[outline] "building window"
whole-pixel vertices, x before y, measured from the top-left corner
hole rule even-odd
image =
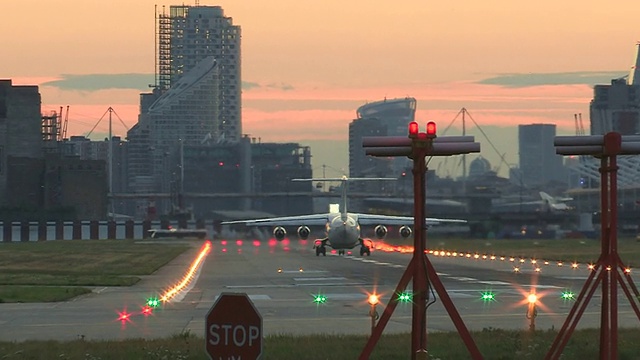
[[[6,97],[0,97],[0,118],[5,119],[3,118],[7,118],[7,110]]]

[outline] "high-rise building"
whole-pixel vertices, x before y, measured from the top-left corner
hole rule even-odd
[[[416,99],[408,97],[406,98],[390,99],[364,104],[356,110],[357,117],[349,126],[349,173],[351,177],[374,176],[399,176],[409,163],[407,159],[397,158],[392,160],[382,159],[376,159],[366,155],[362,145],[362,137],[369,136],[406,136],[409,123],[415,119]]]
[[[636,44],[636,52],[634,61],[629,74],[625,76],[611,80],[611,84],[594,86],[594,96],[590,103],[590,127],[591,135],[601,135],[611,132],[617,132],[624,136],[640,134],[640,72],[638,68],[640,64],[640,44]],[[575,175],[570,186],[579,188],[596,187],[600,182],[600,161],[590,156],[580,156],[580,161],[571,164],[571,170]],[[640,175],[640,160],[637,156],[629,155],[618,156],[618,184],[622,187],[638,186]]]
[[[128,172],[130,181],[130,189],[135,192],[168,191],[170,183],[179,177],[181,144],[202,144],[214,138],[218,138],[218,99],[217,95],[219,87],[218,65],[215,59],[211,56],[202,60],[179,79],[139,116],[138,123],[128,132],[129,146]]]
[[[518,125],[519,153],[519,165],[522,178],[519,182],[527,186],[540,186],[545,185],[552,181],[562,182],[566,180],[566,175],[563,167],[562,156],[556,154],[554,144],[554,138],[556,135],[556,124],[529,124],[529,125]]]
[[[232,142],[240,141],[242,132],[241,123],[241,30],[239,25],[233,25],[232,17],[226,17],[221,6],[198,6],[177,5],[170,6],[168,15],[164,9],[157,17],[156,85],[161,94],[171,88],[187,73],[205,59],[213,57],[218,65],[220,79],[215,95],[218,108],[215,131],[211,134],[214,140],[222,139]]]
[[[640,71],[636,68],[640,66],[640,44],[637,44],[634,65],[631,69],[630,73],[626,76],[612,80],[610,85],[594,85],[594,97],[590,104],[590,122],[592,135],[601,135],[613,131],[618,132],[623,135],[631,135],[640,134]]]
[[[12,85],[11,79],[6,80],[0,80],[0,206],[6,206],[11,202],[10,195],[15,194],[15,190],[9,190],[7,186],[12,176],[20,176],[27,180],[33,179],[36,173],[25,171],[33,167],[22,166],[22,171],[15,171],[12,175],[10,169],[13,158],[43,159],[43,141],[41,109],[41,99],[38,86],[20,86]],[[37,199],[29,199],[29,203],[37,203]]]

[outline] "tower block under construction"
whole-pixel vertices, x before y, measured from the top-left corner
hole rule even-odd
[[[233,25],[232,17],[226,17],[221,6],[203,6],[171,5],[168,14],[164,6],[159,14],[156,9],[156,45],[155,88],[163,93],[175,85],[180,78],[204,59],[213,56],[219,69],[218,96],[218,128],[216,132],[219,138],[212,140],[219,141],[238,142],[242,135],[241,121],[241,26]]]

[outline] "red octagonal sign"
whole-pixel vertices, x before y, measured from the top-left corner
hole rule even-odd
[[[247,360],[260,359],[262,352],[262,340],[263,336],[261,316],[249,298],[246,293],[222,293],[206,315],[205,326],[206,352],[212,360]]]

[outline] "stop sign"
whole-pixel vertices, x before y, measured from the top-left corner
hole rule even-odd
[[[262,318],[247,295],[243,293],[222,293],[215,302],[207,314],[205,321],[205,328],[206,352],[212,360],[248,360],[259,359],[262,353]]]

